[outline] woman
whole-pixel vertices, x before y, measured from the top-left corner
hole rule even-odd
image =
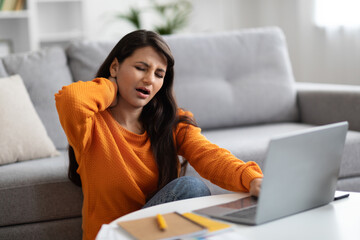
[[[169,47],[159,35],[151,31],[139,30],[125,35],[112,50],[98,71],[94,80],[87,82],[77,82],[63,88],[55,96],[60,121],[69,141],[69,178],[82,187],[84,196],[83,209],[83,239],[94,239],[102,224],[107,223],[127,213],[160,203],[211,194],[206,185],[196,178],[190,177],[179,177],[180,167],[178,155],[183,156],[204,177],[224,188],[234,191],[249,191],[253,195],[259,195],[262,173],[257,164],[253,162],[244,163],[225,150],[211,143],[200,133],[201,129],[197,127],[191,113],[179,109],[173,96],[174,60]]]

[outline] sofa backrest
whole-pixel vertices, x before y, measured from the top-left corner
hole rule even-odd
[[[116,42],[109,42],[81,41],[70,43],[70,46],[65,50],[68,57],[68,63],[73,77],[73,81],[88,81],[93,79],[98,69],[112,49],[115,46]]]
[[[184,34],[165,36],[175,58],[175,93],[179,106],[193,112],[198,123],[203,129],[228,127],[272,122],[293,121],[297,119],[296,95],[293,75],[287,49],[286,41],[283,32],[277,27],[252,29],[229,32],[193,34]],[[67,49],[69,64],[74,80],[91,80],[102,62],[116,43],[112,42],[91,42],[87,41],[74,43]]]
[[[230,32],[175,36],[169,36],[167,40],[175,58],[176,73],[175,90],[179,105],[193,112],[201,128],[215,128],[284,121],[293,121],[297,118],[296,95],[293,75],[287,49],[285,38],[280,28],[274,28],[252,29]]]

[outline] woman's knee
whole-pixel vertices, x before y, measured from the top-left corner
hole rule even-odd
[[[196,197],[207,196],[211,195],[211,193],[209,189],[205,183],[203,181],[196,177],[190,176],[185,176],[179,178],[173,181],[176,181],[176,184],[173,189],[174,193],[181,199],[191,198]]]
[[[203,182],[198,178],[190,176],[184,176],[186,177],[181,177],[174,180],[169,183],[151,198],[143,207],[144,208],[164,203],[191,198],[197,197],[208,196],[212,194],[209,189],[204,182]]]

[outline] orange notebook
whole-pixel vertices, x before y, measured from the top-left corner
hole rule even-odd
[[[191,220],[176,212],[165,214],[163,216],[165,219],[167,226],[167,230],[161,230],[159,227],[156,216],[150,217],[134,220],[119,222],[117,224],[134,237],[139,240],[145,240],[168,239],[166,240],[174,239],[194,237],[204,236],[207,232],[207,228]]]

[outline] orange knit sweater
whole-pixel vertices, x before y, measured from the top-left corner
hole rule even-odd
[[[56,104],[61,124],[67,136],[69,143],[73,148],[79,167],[77,171],[81,177],[84,199],[82,212],[83,218],[83,239],[94,239],[102,224],[108,223],[123,215],[139,209],[144,205],[147,194],[154,192],[157,188],[158,174],[156,163],[151,150],[151,144],[146,132],[140,135],[131,132],[122,127],[112,116],[107,109],[116,95],[116,87],[112,82],[104,78],[98,78],[88,82],[77,82],[63,88],[55,96]],[[186,158],[189,162],[203,177],[224,188],[234,191],[248,191],[250,181],[255,178],[262,177],[262,172],[256,163],[252,162],[245,163],[239,160],[228,151],[209,142],[201,133],[201,129],[190,125],[186,133],[180,126],[174,134],[175,140],[178,144],[178,154]],[[190,114],[182,111],[178,114]]]

